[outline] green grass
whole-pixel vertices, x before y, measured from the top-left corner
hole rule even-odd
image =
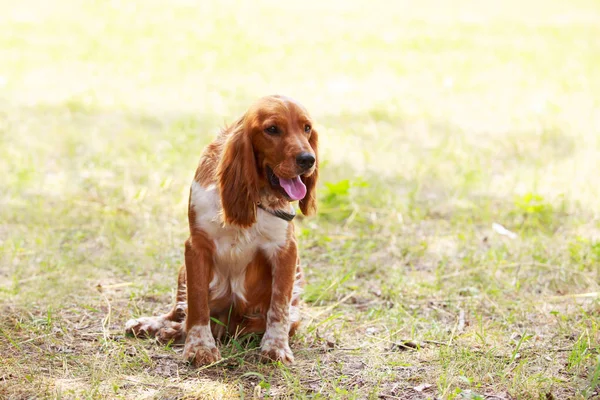
[[[250,398],[261,395],[273,398],[597,399],[600,393],[600,83],[600,6],[596,1],[420,2],[238,2],[144,1],[78,2],[66,0],[44,4],[31,1],[0,4],[0,389],[1,398]],[[223,363],[196,371],[181,360],[181,348],[125,338],[122,325],[130,317],[165,312],[172,300],[187,231],[186,196],[201,150],[224,124],[235,120],[256,97],[274,93],[288,94],[304,103],[319,123],[322,160],[319,216],[297,222],[307,281],[303,327],[292,342],[297,364],[289,367],[259,364],[255,340],[222,345]],[[517,235],[509,238],[495,223]]]

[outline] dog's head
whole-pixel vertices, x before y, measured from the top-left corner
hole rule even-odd
[[[261,192],[285,201],[298,201],[302,213],[309,216],[316,211],[316,185],[318,177],[318,135],[313,125],[313,121],[305,108],[293,99],[281,96],[269,96],[260,99],[250,107],[243,117],[236,122],[227,135],[225,146],[217,171],[225,222],[243,226],[251,226],[256,220],[256,206],[260,199]]]

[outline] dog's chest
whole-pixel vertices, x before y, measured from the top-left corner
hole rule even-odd
[[[257,222],[249,228],[241,228],[223,224],[221,203],[218,191],[214,185],[204,188],[194,181],[191,188],[191,204],[195,213],[195,225],[204,231],[213,241],[215,245],[214,263],[217,274],[234,279],[236,275],[244,274],[246,267],[253,259],[257,251],[262,251],[269,259],[273,259],[281,247],[285,245],[287,235],[288,223],[258,208]]]

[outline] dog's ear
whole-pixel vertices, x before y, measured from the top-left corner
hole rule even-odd
[[[309,176],[301,178],[307,188],[307,192],[304,198],[298,203],[303,214],[308,216],[316,213],[317,209],[317,198],[316,187],[318,179],[319,171],[318,139],[318,135],[317,130],[313,129],[310,136],[309,143],[315,155],[316,160],[314,172]]]
[[[258,173],[250,135],[242,116],[226,135],[222,157],[217,168],[217,175],[223,211],[224,223],[237,225],[241,227],[248,227],[256,222],[258,196]]]

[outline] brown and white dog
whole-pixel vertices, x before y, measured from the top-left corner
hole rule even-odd
[[[299,200],[299,206],[304,215],[316,212],[316,184],[318,177],[318,136],[307,110],[293,99],[280,96],[269,96],[260,99],[233,125],[223,130],[213,142],[206,147],[191,185],[188,210],[190,236],[185,245],[185,263],[179,271],[176,303],[170,312],[162,316],[138,318],[126,322],[126,332],[133,335],[155,337],[162,341],[185,342],[183,357],[198,366],[213,363],[221,358],[215,340],[225,336],[264,332],[261,344],[262,359],[292,363],[294,358],[288,341],[299,325],[299,298],[303,284],[303,278],[292,220],[294,215],[290,202]]]

